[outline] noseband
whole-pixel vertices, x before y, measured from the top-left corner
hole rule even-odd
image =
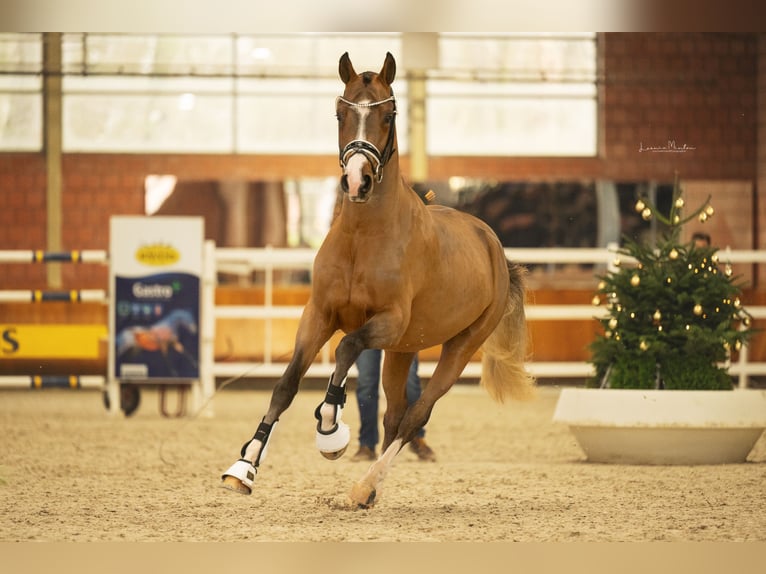
[[[354,154],[361,153],[366,157],[372,166],[376,182],[381,183],[383,176],[383,169],[390,158],[394,151],[393,143],[395,130],[394,123],[397,111],[395,98],[393,94],[389,97],[380,101],[365,103],[356,103],[348,100],[339,95],[336,100],[336,108],[339,101],[344,103],[354,108],[371,108],[389,102],[393,102],[394,106],[393,114],[394,118],[391,123],[386,143],[381,153],[376,146],[369,141],[356,139],[349,142],[340,152],[339,156],[340,166],[345,170],[349,160]]]

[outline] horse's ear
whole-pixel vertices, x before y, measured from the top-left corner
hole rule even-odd
[[[396,65],[395,60],[391,53],[387,52],[385,60],[383,66],[380,71],[379,76],[383,78],[387,85],[391,85],[394,80],[396,72]]]
[[[347,51],[341,57],[339,61],[339,75],[342,81],[346,84],[354,77],[357,75],[354,69]]]

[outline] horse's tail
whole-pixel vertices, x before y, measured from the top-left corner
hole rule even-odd
[[[535,394],[535,379],[525,370],[524,363],[527,353],[527,329],[524,306],[525,298],[525,269],[509,261],[507,262],[510,284],[505,312],[499,324],[482,346],[482,366],[481,385],[485,388],[492,399],[502,403],[507,398],[522,400],[532,398]]]

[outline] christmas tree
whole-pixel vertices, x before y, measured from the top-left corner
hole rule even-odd
[[[709,199],[689,215],[682,215],[685,206],[680,186],[676,180],[669,215],[661,214],[647,198],[638,199],[635,208],[645,220],[655,218],[667,227],[668,232],[653,246],[626,238],[613,263],[613,270],[601,277],[593,303],[606,309],[607,313],[600,320],[604,330],[590,346],[596,377],[588,385],[615,388],[732,389],[732,380],[724,366],[732,350],[739,350],[752,333],[750,316],[743,307],[740,299],[741,287],[727,262],[721,270],[716,248],[691,242],[684,244],[680,242],[682,226],[695,218],[703,222],[715,214]]]

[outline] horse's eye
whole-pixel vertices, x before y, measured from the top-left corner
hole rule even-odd
[[[393,123],[393,122],[395,118],[395,114],[393,113],[389,113],[384,116],[384,119],[385,123],[389,124]]]

